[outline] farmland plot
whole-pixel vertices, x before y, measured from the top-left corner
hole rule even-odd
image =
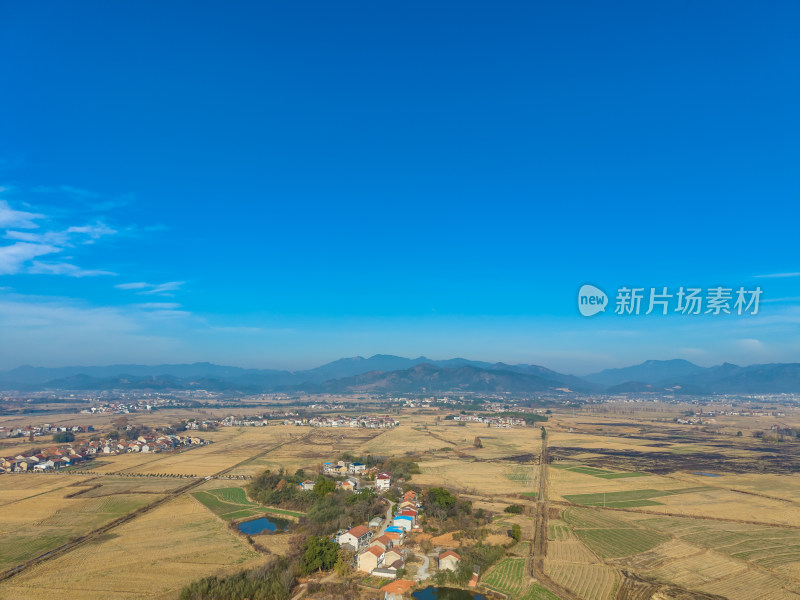
[[[547,573],[552,579],[586,600],[607,600],[613,598],[618,584],[619,576],[613,568],[604,565],[555,562],[548,560],[546,564]]]
[[[260,564],[265,559],[197,501],[185,495],[156,508],[90,543],[79,547],[73,551],[40,564],[13,578],[0,583],[0,599],[48,600],[56,597],[62,600],[82,600],[89,598],[100,600],[133,599],[164,600],[176,598],[181,587],[191,581],[211,574],[230,572]]]
[[[522,595],[527,589],[525,568],[526,560],[522,558],[506,558],[495,565],[487,572],[483,579],[484,584],[504,593],[516,598]]]
[[[628,556],[650,550],[669,539],[666,535],[640,527],[631,522],[616,518],[608,514],[586,514],[592,512],[600,512],[571,508],[564,512],[565,520],[573,526],[575,533],[592,551],[605,558],[614,558]]]

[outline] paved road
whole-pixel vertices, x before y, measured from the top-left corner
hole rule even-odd
[[[422,556],[424,562],[422,566],[420,566],[415,577],[415,581],[422,581],[430,577],[429,568],[430,561],[427,555],[422,554],[422,555],[417,554],[416,556]]]
[[[377,536],[378,537],[384,533],[386,529],[392,522],[392,516],[395,503],[394,503],[387,499],[387,502],[389,502],[389,507],[387,510],[384,522]]]

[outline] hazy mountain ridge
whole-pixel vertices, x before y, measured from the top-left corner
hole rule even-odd
[[[608,369],[585,376],[585,380],[605,386],[614,386],[630,382],[639,382],[654,385],[683,379],[702,372],[706,369],[683,359],[673,359],[669,360],[649,360],[637,365],[622,368]]]
[[[495,368],[485,369],[466,364],[452,368],[440,367],[430,363],[420,363],[410,369],[386,372],[376,371],[345,378],[332,380],[312,386],[302,386],[305,391],[324,392],[330,393],[361,392],[433,393],[449,391],[494,392],[528,392],[553,390],[562,386],[559,382],[534,375]]]
[[[537,365],[494,363],[457,358],[437,361],[422,356],[412,359],[390,355],[375,355],[369,358],[357,357],[340,359],[312,369],[297,371],[266,369],[249,369],[205,363],[166,365],[115,365],[96,367],[21,367],[0,373],[0,388],[21,390],[60,389],[83,390],[119,389],[186,390],[197,389],[251,393],[273,391],[297,391],[341,393],[363,391],[381,392],[442,391],[537,392],[567,388],[574,392],[623,393],[669,392],[691,395],[718,393],[800,393],[800,363],[785,363],[739,366],[728,363],[711,367],[702,367],[681,359],[661,361],[651,360],[625,368],[610,369],[582,377],[560,373]]]

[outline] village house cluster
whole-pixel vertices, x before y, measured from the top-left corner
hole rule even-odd
[[[279,420],[294,419],[298,413],[290,412],[282,412],[280,413],[274,413],[246,416],[238,416],[230,415],[222,419],[216,419],[212,418],[199,421],[194,419],[190,420],[185,423],[185,429],[190,430],[204,430],[213,429],[219,427],[264,427],[269,425],[270,421]]]
[[[454,415],[452,420],[457,421],[476,422],[486,424],[490,427],[503,428],[519,427],[526,426],[524,419],[508,416],[469,415]]]
[[[0,438],[37,437],[59,433],[67,432],[76,433],[85,433],[94,431],[94,427],[90,425],[58,426],[47,423],[41,425],[17,427],[8,427],[0,426]]]
[[[284,425],[292,425],[318,427],[341,427],[360,428],[379,429],[392,428],[400,425],[398,420],[388,416],[361,416],[353,417],[340,415],[338,416],[319,416],[308,418],[290,418],[283,421]]]
[[[170,451],[183,447],[201,446],[210,443],[198,437],[184,436],[168,434],[145,434],[134,440],[119,440],[111,439],[95,440],[73,445],[69,444],[48,447],[42,450],[26,452],[15,456],[0,458],[0,473],[16,473],[53,471],[75,466],[91,460],[99,455],[113,455],[133,452],[154,453]]]
[[[409,551],[404,548],[406,536],[413,532],[423,531],[417,521],[421,506],[416,491],[407,491],[395,507],[395,511],[387,523],[382,517],[373,518],[367,525],[359,525],[345,531],[340,531],[334,539],[343,549],[353,552],[355,556],[355,565],[358,570],[385,579],[394,579],[404,570]],[[443,550],[439,556],[439,569],[447,569],[454,570],[460,565],[460,556],[452,550]]]
[[[347,477],[346,481],[338,481],[337,486],[349,491],[356,491],[360,485],[359,477],[369,479],[374,481],[374,488],[379,492],[387,490],[391,488],[392,480],[390,473],[382,472],[376,467],[368,468],[365,464],[358,462],[339,461],[337,462],[327,462],[322,465],[322,473],[328,475],[335,477]],[[300,485],[305,489],[313,489],[313,482],[304,482]],[[306,483],[312,483],[311,488],[303,487]]]
[[[79,411],[83,414],[127,414],[145,411],[147,412],[151,411],[155,408],[163,408],[180,406],[180,403],[176,403],[170,400],[162,399],[147,399],[149,400],[116,401],[103,403]]]

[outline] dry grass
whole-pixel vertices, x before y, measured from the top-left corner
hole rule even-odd
[[[181,587],[194,579],[229,569],[236,569],[257,564],[264,560],[263,556],[252,550],[242,538],[229,530],[226,525],[190,496],[182,496],[121,526],[94,543],[84,545],[72,552],[39,565],[16,577],[0,584],[0,598],[9,600],[18,598],[45,599],[56,597],[63,599],[174,598]]]
[[[517,494],[537,490],[537,467],[531,464],[519,465],[515,463],[507,464],[492,462],[474,462],[468,459],[462,459],[455,457],[440,458],[424,459],[420,462],[422,473],[413,477],[413,482],[422,485],[443,485],[457,490],[468,491],[489,496],[505,494]]]
[[[546,563],[546,569],[549,576],[554,580],[579,596],[588,600],[605,600],[613,598],[619,581],[619,576],[615,570],[604,565],[596,564],[557,562],[549,560]]]
[[[58,547],[66,542],[155,500],[160,495],[146,494],[128,494],[97,498],[85,497],[65,498],[81,488],[63,487],[4,506],[0,523],[0,570],[15,566],[40,554]]]
[[[12,474],[3,476],[0,482],[0,507],[20,500],[42,494],[84,481],[90,478],[89,476],[66,476],[38,474]]]

